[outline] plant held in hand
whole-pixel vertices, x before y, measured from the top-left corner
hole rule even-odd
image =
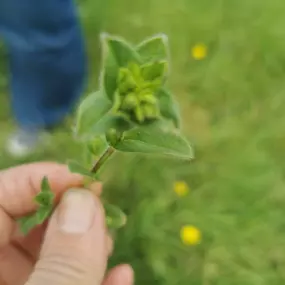
[[[91,182],[99,177],[99,172],[104,164],[115,151],[132,152],[148,154],[167,155],[188,160],[192,158],[192,150],[188,142],[180,133],[180,114],[178,105],[171,93],[166,87],[166,82],[169,75],[169,59],[168,40],[165,35],[156,35],[135,46],[128,43],[121,38],[102,34],[103,60],[99,90],[85,98],[80,105],[77,112],[76,123],[74,130],[75,138],[83,143],[88,150],[87,157],[87,163],[83,165],[75,161],[68,162],[70,171],[82,174]],[[26,233],[35,226],[44,222],[51,214],[54,206],[53,195],[46,178],[42,180],[42,190],[34,199],[39,205],[38,211],[31,215],[20,219],[19,222],[23,232]],[[107,225],[115,229],[125,224],[125,217],[119,208],[104,202],[107,219]]]

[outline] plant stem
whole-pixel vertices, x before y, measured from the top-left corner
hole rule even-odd
[[[115,149],[113,147],[109,146],[98,160],[96,161],[91,170],[91,173],[97,174],[97,173],[101,168],[103,165],[115,151]]]

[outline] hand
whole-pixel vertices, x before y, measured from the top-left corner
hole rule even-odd
[[[82,184],[82,176],[75,174],[71,174],[64,165],[53,163],[35,163],[17,167],[0,172],[0,285],[102,285],[131,285],[133,281],[132,269],[127,265],[121,265],[111,270],[104,280],[108,256],[112,248],[112,242],[106,231],[104,212],[98,198],[89,191],[79,188]],[[50,220],[48,225],[43,225],[36,228],[26,237],[21,236],[14,220],[36,209],[32,199],[40,189],[41,179],[46,175],[58,200],[62,196],[59,204]],[[98,195],[101,190],[101,185],[97,183],[92,186]],[[72,189],[65,193],[66,189]]]

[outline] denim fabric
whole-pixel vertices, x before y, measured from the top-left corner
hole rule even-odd
[[[70,0],[0,0],[0,35],[6,44],[10,55],[10,70],[12,105],[16,119],[21,127],[28,128],[40,128],[52,126],[62,120],[68,112],[70,112],[80,96],[84,86],[87,67],[85,49],[80,25],[78,21],[75,4]]]

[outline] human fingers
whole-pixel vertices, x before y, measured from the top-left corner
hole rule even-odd
[[[103,208],[99,200],[90,191],[79,189],[67,191],[50,221],[44,241],[40,258],[35,267],[35,269],[28,282],[27,285],[47,285],[51,284],[58,285],[68,284],[71,285],[75,284],[90,285],[101,285],[105,273],[108,256],[107,241],[107,231],[105,225],[105,217]]]

